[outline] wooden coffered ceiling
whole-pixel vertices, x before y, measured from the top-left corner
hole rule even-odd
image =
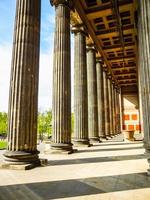
[[[85,26],[91,38],[95,44],[99,53],[107,66],[109,72],[112,76],[115,81],[121,86],[128,86],[133,85],[137,86],[137,26],[137,0],[73,0],[75,11],[71,15],[72,22],[76,21],[73,19],[77,19],[78,23],[83,23]]]

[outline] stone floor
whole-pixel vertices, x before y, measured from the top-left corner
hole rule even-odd
[[[81,200],[103,200],[150,200],[150,177],[147,176],[146,172],[148,165],[144,155],[144,150],[142,146],[142,141],[128,142],[122,142],[122,136],[120,135],[106,142],[100,143],[88,148],[80,148],[78,152],[70,155],[45,155],[41,153],[39,157],[48,159],[48,166],[36,168],[28,171],[20,171],[0,170],[0,200],[46,200],[50,199]],[[43,149],[43,144],[38,148]]]

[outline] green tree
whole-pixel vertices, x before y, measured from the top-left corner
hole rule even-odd
[[[52,112],[50,111],[44,111],[46,112],[38,113],[38,134],[39,138],[43,140],[45,136],[47,137],[51,136],[52,130],[51,124],[52,122]]]
[[[0,112],[0,134],[6,136],[7,134],[7,123],[8,125],[7,121],[8,117],[7,118],[7,113],[3,112]]]

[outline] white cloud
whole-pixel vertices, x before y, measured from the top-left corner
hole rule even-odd
[[[49,53],[41,53],[40,58],[40,66],[39,85],[39,108],[43,110],[50,108],[51,108],[52,96],[52,76],[53,58],[52,51],[47,52]],[[0,111],[7,111],[8,109],[9,88],[10,74],[11,64],[11,60],[12,48],[10,44],[3,44],[5,45],[0,45],[0,53],[1,57],[0,62],[0,105]]]
[[[8,109],[8,104],[9,88],[10,73],[11,65],[11,45],[9,44],[2,44],[4,45],[0,45],[0,53],[1,57],[0,62],[0,111],[7,111]]]
[[[44,16],[41,21],[41,50],[45,52],[46,51],[50,51],[48,50],[53,48],[54,34],[55,22],[55,18],[54,14],[46,14],[48,13],[44,14],[46,13],[43,14]]]
[[[74,36],[75,35],[71,34],[71,103],[72,107],[71,105],[72,109],[72,112],[74,112]]]
[[[40,66],[39,83],[39,106],[40,110],[44,110],[52,107],[52,86],[53,68],[53,54],[51,49],[48,53],[41,53],[40,58]]]
[[[39,106],[39,110],[44,110],[48,109],[52,107],[52,86],[53,66],[53,46],[52,44],[49,50],[50,51],[42,52],[40,54],[40,64],[39,83],[39,98],[38,102]],[[9,86],[10,76],[11,62],[12,46],[9,44],[2,44],[4,45],[0,45],[0,53],[1,57],[0,62],[0,105],[0,111],[6,111],[8,110],[8,106]],[[72,87],[72,109],[73,107],[73,81],[74,77],[73,72],[74,72],[73,67],[74,54],[73,43],[73,36],[71,40],[72,46],[72,62],[71,79],[72,79],[71,83]]]

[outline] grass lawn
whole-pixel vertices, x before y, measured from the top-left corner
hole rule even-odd
[[[6,148],[7,144],[7,141],[0,141],[0,149]]]

